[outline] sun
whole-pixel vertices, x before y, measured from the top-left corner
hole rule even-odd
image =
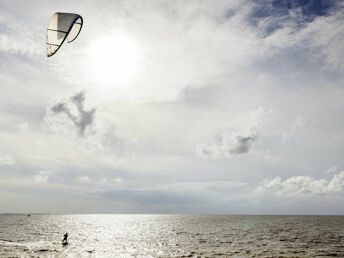
[[[95,76],[97,81],[111,83],[121,83],[126,82],[132,79],[135,75],[138,69],[138,63],[139,53],[138,48],[134,41],[127,37],[120,35],[112,35],[110,36],[102,37],[95,41],[91,48],[91,58],[92,70]]]

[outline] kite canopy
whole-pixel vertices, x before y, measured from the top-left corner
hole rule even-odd
[[[65,40],[69,43],[76,39],[80,32],[83,24],[83,20],[81,16],[77,14],[69,13],[55,13],[51,18],[48,26],[47,33],[46,41],[47,55],[49,57],[55,54],[59,49],[62,45]]]

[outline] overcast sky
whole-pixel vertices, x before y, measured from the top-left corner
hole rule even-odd
[[[1,0],[0,5],[0,212],[105,213],[318,214],[344,214],[344,14],[344,1],[316,0],[150,1],[91,1]],[[77,13],[83,16],[84,24],[78,39],[69,44],[65,43],[54,56],[46,58],[46,30],[50,18],[56,11]]]

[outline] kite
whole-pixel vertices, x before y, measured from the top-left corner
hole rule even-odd
[[[83,24],[83,20],[81,16],[77,14],[69,13],[60,13],[56,12],[50,19],[47,31],[46,42],[47,56],[50,57],[56,53],[60,48],[66,39],[67,39],[68,44],[76,39],[80,32]]]

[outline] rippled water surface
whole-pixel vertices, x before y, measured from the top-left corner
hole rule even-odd
[[[34,215],[30,217],[24,216],[0,216],[0,257],[9,257],[32,256],[30,257],[52,256],[63,257],[68,256],[127,257],[199,257],[234,256],[241,257],[268,256],[291,257],[335,256],[344,257],[344,216],[283,216],[195,215]],[[65,232],[69,233],[69,245],[62,246],[61,241]]]

